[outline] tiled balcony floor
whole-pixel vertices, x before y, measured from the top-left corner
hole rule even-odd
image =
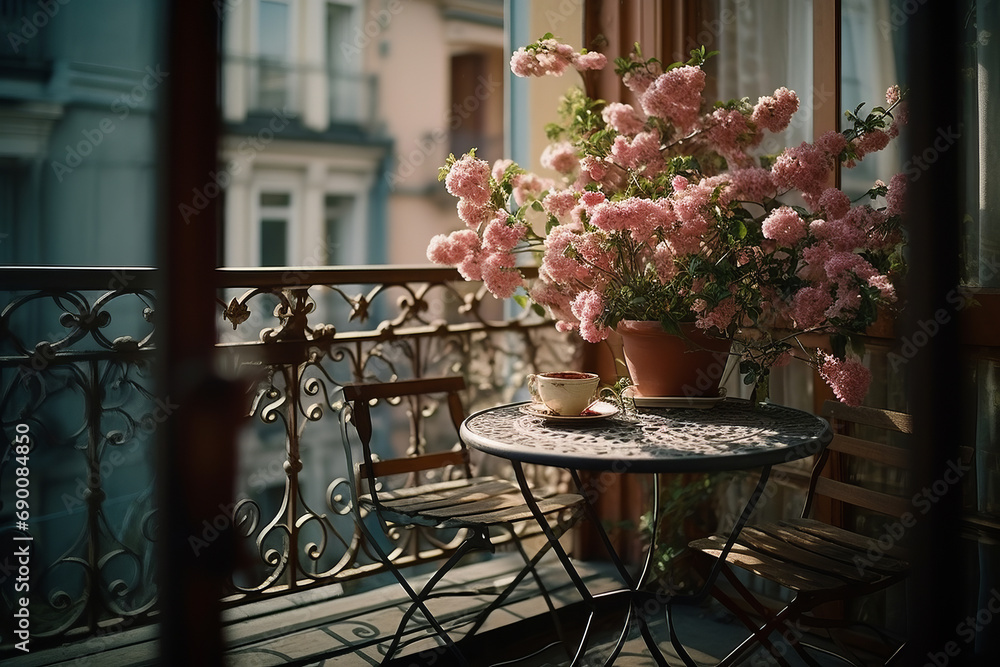
[[[272,665],[339,666],[377,665],[407,603],[396,585],[354,596],[330,597],[330,591],[312,591],[226,611],[227,639],[231,647],[226,664],[236,667],[263,667]],[[523,583],[507,605],[493,614],[487,624],[463,650],[475,667],[490,665],[519,665],[527,667],[556,667],[571,662],[564,647],[558,644],[543,599],[532,584]],[[19,667],[61,666],[66,667],[151,665],[157,660],[156,627],[145,627],[91,640],[68,647],[50,649],[15,658],[3,664]],[[713,608],[678,607],[675,617],[677,632],[698,664],[714,664],[747,635],[741,625]],[[574,646],[584,624],[580,609],[572,605],[580,599],[556,560],[543,560],[542,575],[561,611],[562,625]],[[502,585],[515,573],[520,560],[512,555],[504,555],[455,570],[454,583],[488,589]],[[393,662],[394,667],[413,667],[451,665],[450,657],[434,650],[438,643],[414,622],[407,636],[407,645]],[[602,665],[621,628],[620,618],[605,618],[583,665]],[[481,604],[488,597],[461,597],[438,600],[432,608],[447,626]],[[581,563],[580,571],[592,591],[618,588],[607,563]],[[614,664],[626,667],[638,667],[654,664],[637,632]],[[665,624],[659,623],[653,630],[671,665],[682,664],[672,651]],[[745,662],[749,665],[775,664],[762,655]],[[823,656],[816,656],[822,666],[845,664]],[[803,664],[790,655],[791,665]]]

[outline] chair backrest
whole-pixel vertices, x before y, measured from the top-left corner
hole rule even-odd
[[[834,438],[816,460],[811,474],[809,488],[802,516],[808,518],[816,499],[824,497],[834,501],[897,518],[914,509],[904,487],[899,494],[873,489],[852,481],[844,475],[840,479],[822,475],[830,463],[836,462],[843,466],[846,456],[858,461],[866,460],[881,466],[887,466],[901,470],[906,476],[912,468],[913,452],[906,448],[862,438],[857,436],[858,426],[881,431],[912,434],[912,421],[910,416],[904,413],[865,407],[852,407],[829,399],[824,405],[822,413],[829,421],[834,432]]]
[[[351,405],[350,418],[357,432],[362,445],[364,460],[359,464],[358,478],[367,480],[372,494],[377,489],[376,478],[445,468],[449,466],[458,466],[466,476],[471,476],[468,451],[457,435],[465,414],[459,393],[465,389],[464,377],[458,376],[441,377],[404,380],[386,383],[360,383],[343,385],[343,396]],[[398,399],[411,401],[411,409],[416,411],[412,418],[419,421],[426,402],[436,395],[445,395],[450,417],[459,445],[458,449],[442,452],[420,453],[410,456],[375,460],[371,447],[373,432],[371,408],[373,402]]]

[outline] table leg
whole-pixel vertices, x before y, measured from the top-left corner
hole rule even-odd
[[[640,589],[649,573],[656,548],[656,540],[661,508],[659,474],[654,475],[653,508],[650,545],[638,578],[633,577],[619,557],[588,498],[587,491],[576,470],[570,471],[573,480],[585,501],[585,510],[596,528],[599,536],[627,588],[594,596],[588,589],[535,502],[520,462],[512,461],[515,474],[527,504],[547,540],[561,561],[566,572],[591,610],[579,646],[570,666],[578,665],[585,654],[599,599],[629,595],[629,605],[623,630],[605,665],[613,664],[627,640],[633,615],[650,653],[657,665],[668,666],[652,634],[645,616],[643,601],[652,600],[663,606],[671,642],[674,649],[687,667],[699,667],[684,648],[676,633],[670,608],[670,604],[699,604],[709,595],[722,568],[722,564],[759,501],[770,474],[771,466],[764,466],[754,490],[730,533],[728,540],[700,591],[690,596],[664,598],[656,594],[644,594]]]
[[[684,648],[676,634],[669,608],[670,603],[700,605],[711,592],[726,560],[739,535],[759,501],[769,477],[771,466],[765,466],[762,470],[758,481],[739,518],[731,530],[729,537],[722,551],[716,560],[700,591],[693,595],[689,596],[671,598],[668,604],[667,619],[672,645],[687,667],[699,667]]]
[[[612,665],[627,641],[633,618],[650,653],[658,665],[665,667],[668,665],[651,633],[645,614],[645,601],[652,599],[656,605],[665,605],[665,600],[658,599],[657,595],[643,595],[640,590],[650,571],[655,552],[655,536],[658,530],[661,507],[659,474],[654,474],[653,503],[653,512],[651,522],[651,546],[647,551],[641,571],[637,577],[633,577],[618,555],[591,504],[587,502],[588,517],[594,524],[606,551],[619,572],[628,590],[609,592],[606,597],[616,596],[625,593],[629,595],[629,606],[621,634],[605,665]],[[573,480],[581,494],[587,499],[588,495],[576,470],[570,470]]]
[[[588,617],[580,643],[571,663],[572,666],[578,665],[586,650],[595,613],[595,600],[573,564],[558,538],[553,532],[544,515],[540,510],[525,476],[522,465],[519,461],[511,461],[519,485],[527,505],[549,544],[560,560],[566,572],[590,609]],[[585,498],[585,506],[590,508]]]

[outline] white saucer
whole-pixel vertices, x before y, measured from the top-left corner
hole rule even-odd
[[[726,397],[726,391],[723,387],[717,396],[705,397],[686,397],[682,396],[662,397],[633,396],[631,387],[625,389],[626,395],[631,398],[636,407],[676,408],[697,409],[709,409],[723,401]]]
[[[572,415],[560,415],[553,412],[542,403],[532,403],[521,406],[519,411],[532,416],[555,422],[581,422],[606,419],[618,414],[618,408],[612,404],[601,401],[597,401],[589,406],[586,414]]]

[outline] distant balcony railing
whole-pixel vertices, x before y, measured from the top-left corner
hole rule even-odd
[[[225,99],[223,104],[241,106],[238,101],[243,101],[246,112],[252,114],[270,114],[276,109],[282,109],[296,115],[320,112],[327,114],[329,125],[344,125],[369,126],[377,117],[378,107],[376,79],[373,75],[332,70],[324,67],[292,63],[272,59],[229,56],[225,61],[223,80],[224,95],[234,99]]]
[[[246,388],[246,417],[238,433],[237,487],[233,504],[203,521],[204,530],[187,538],[195,554],[228,530],[242,543],[240,567],[231,577],[225,603],[236,605],[310,587],[334,585],[331,594],[363,590],[382,567],[366,553],[351,503],[355,452],[342,438],[340,388],[344,383],[463,373],[469,385],[465,406],[471,410],[516,398],[529,371],[571,362],[573,346],[545,320],[527,312],[511,315],[478,284],[464,282],[454,269],[372,267],[368,268],[218,270],[216,290],[219,306],[218,367]],[[5,304],[0,314],[0,423],[5,448],[0,459],[0,544],[11,545],[15,537],[32,536],[30,599],[32,647],[154,621],[159,597],[152,543],[157,535],[153,461],[157,430],[178,406],[155,389],[157,271],[150,269],[0,268]],[[380,426],[382,451],[418,451],[432,440],[437,428],[435,405],[427,404]],[[9,652],[18,599],[16,562],[0,563],[1,657]],[[425,534],[389,535],[399,565],[430,559],[446,545]],[[20,467],[28,468],[30,517],[23,525],[14,520]],[[31,451],[19,462],[15,436],[25,430],[31,434]],[[565,480],[538,470],[536,484],[560,486]]]

